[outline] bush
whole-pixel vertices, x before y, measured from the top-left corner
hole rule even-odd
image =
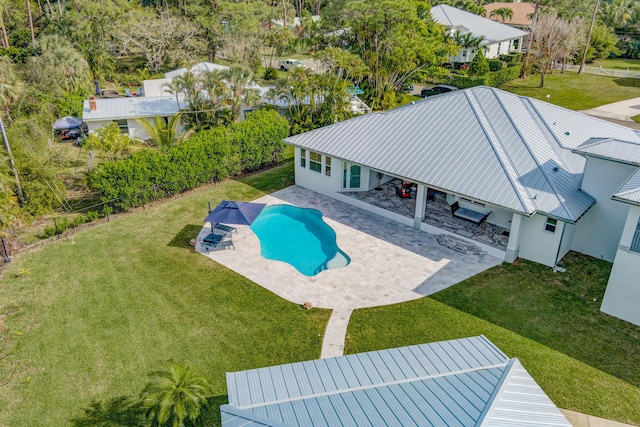
[[[492,59],[493,60],[488,60],[489,70],[491,72],[493,72],[498,71],[502,69],[504,63],[500,60],[496,60]]]
[[[479,49],[469,66],[468,71],[469,76],[482,76],[486,75],[490,71],[488,62],[484,55],[483,49]]]
[[[473,76],[451,75],[449,84],[462,89],[482,85],[494,87],[498,87],[510,80],[513,80],[519,77],[522,69],[522,64],[518,64],[495,72],[491,72],[484,76],[472,77]]]
[[[524,53],[522,52],[515,52],[515,53],[500,55],[500,59],[508,64],[515,64],[523,62]]]
[[[32,48],[28,47],[26,48],[10,47],[8,48],[0,48],[0,56],[7,56],[11,58],[14,62],[19,63],[24,63],[28,57],[36,55],[36,50]]]
[[[266,80],[274,80],[278,77],[276,68],[272,67],[268,67],[265,69],[264,78]]]
[[[245,121],[223,128],[216,128],[200,132],[180,145],[162,151],[146,150],[138,152],[125,159],[104,163],[94,170],[89,177],[89,184],[94,189],[100,191],[102,202],[112,202],[111,206],[117,210],[126,210],[151,201],[186,191],[213,180],[221,180],[230,175],[252,171],[278,160],[283,146],[282,140],[289,135],[289,123],[275,111],[263,109],[247,114]]]

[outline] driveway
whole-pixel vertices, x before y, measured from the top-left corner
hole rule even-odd
[[[633,122],[632,117],[640,114],[640,97],[639,97],[604,105],[591,109],[580,111],[583,113],[594,116],[613,119],[627,122]]]

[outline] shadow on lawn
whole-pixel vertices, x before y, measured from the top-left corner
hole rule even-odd
[[[202,229],[203,225],[199,225],[187,224],[168,244],[168,246],[176,247],[181,248],[193,248],[189,243],[190,240],[196,238]]]
[[[620,78],[612,80],[619,86],[628,87],[640,88],[640,79],[636,78]]]
[[[92,402],[88,407],[83,409],[85,413],[82,417],[75,418],[71,420],[71,426],[76,427],[114,426],[133,427],[146,427],[150,425],[146,415],[146,411],[139,400],[133,397],[125,396],[120,396],[103,402],[97,401]],[[204,425],[221,425],[220,406],[229,402],[226,394],[222,396],[215,396],[208,399],[208,404],[202,408],[199,420]]]
[[[89,407],[83,409],[85,413],[84,416],[70,420],[73,427],[111,426],[118,426],[141,427],[148,426],[148,422],[145,414],[145,410],[139,400],[126,396],[121,396],[110,399],[105,402],[95,401],[90,404]]]

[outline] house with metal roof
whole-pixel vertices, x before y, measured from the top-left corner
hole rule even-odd
[[[456,426],[560,426],[567,427],[571,425],[517,359],[510,359],[484,336],[473,337],[349,355],[237,372],[227,373],[229,404],[220,407],[223,427],[240,426],[423,426],[429,425]]]
[[[470,34],[474,38],[483,37],[480,47],[484,48],[485,58],[496,58],[501,55],[520,51],[522,47],[522,41],[528,32],[486,18],[448,5],[441,4],[431,7],[431,13],[434,21],[444,26],[450,36]],[[476,53],[470,48],[463,46],[458,54],[449,59],[453,62],[471,62]]]
[[[628,203],[620,203],[621,194],[636,194],[618,189],[640,166],[640,132],[538,100],[487,87],[475,87],[436,96],[392,110],[359,117],[291,137],[284,140],[295,147],[295,184],[433,234],[445,234],[471,242],[489,254],[510,262],[519,257],[555,267],[568,251],[572,250],[610,261],[614,260],[630,209]],[[395,198],[396,192],[375,191],[391,184],[398,192],[406,182],[416,189],[410,199]]]

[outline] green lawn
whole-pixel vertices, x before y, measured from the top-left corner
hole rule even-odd
[[[604,68],[628,69],[632,71],[640,71],[640,59],[614,58],[612,59],[603,59],[587,65],[588,66],[600,67],[601,66]]]
[[[640,328],[607,315],[599,311],[611,264],[571,252],[565,259],[566,273],[554,273],[551,269],[535,263],[525,261],[499,266],[431,296],[402,304],[354,311],[348,329],[347,352],[352,353],[484,334],[509,356],[518,358],[556,404],[561,407],[627,423],[640,424]]]
[[[640,79],[624,78],[618,78],[585,74],[567,73],[556,73],[546,76],[545,88],[538,88],[540,80],[540,75],[531,75],[524,79],[517,79],[502,85],[501,89],[521,95],[527,96],[546,101],[547,94],[549,94],[551,103],[574,110],[583,110],[631,98],[640,97]]]
[[[316,309],[308,311],[285,301],[252,282],[198,254],[187,243],[201,229],[209,200],[214,203],[225,198],[251,200],[291,182],[293,166],[290,161],[285,167],[238,181],[227,181],[104,223],[79,231],[75,235],[16,256],[3,273],[0,283],[0,355],[12,353],[0,363],[0,384],[6,379],[14,362],[18,371],[8,386],[0,387],[0,426],[64,426],[80,416],[93,400],[104,402],[120,396],[137,396],[144,384],[147,373],[164,367],[169,359],[188,363],[212,379],[218,396],[206,415],[212,419],[219,417],[217,407],[227,399],[224,372],[319,358],[322,336],[330,311]],[[75,425],[96,425],[86,421]]]

